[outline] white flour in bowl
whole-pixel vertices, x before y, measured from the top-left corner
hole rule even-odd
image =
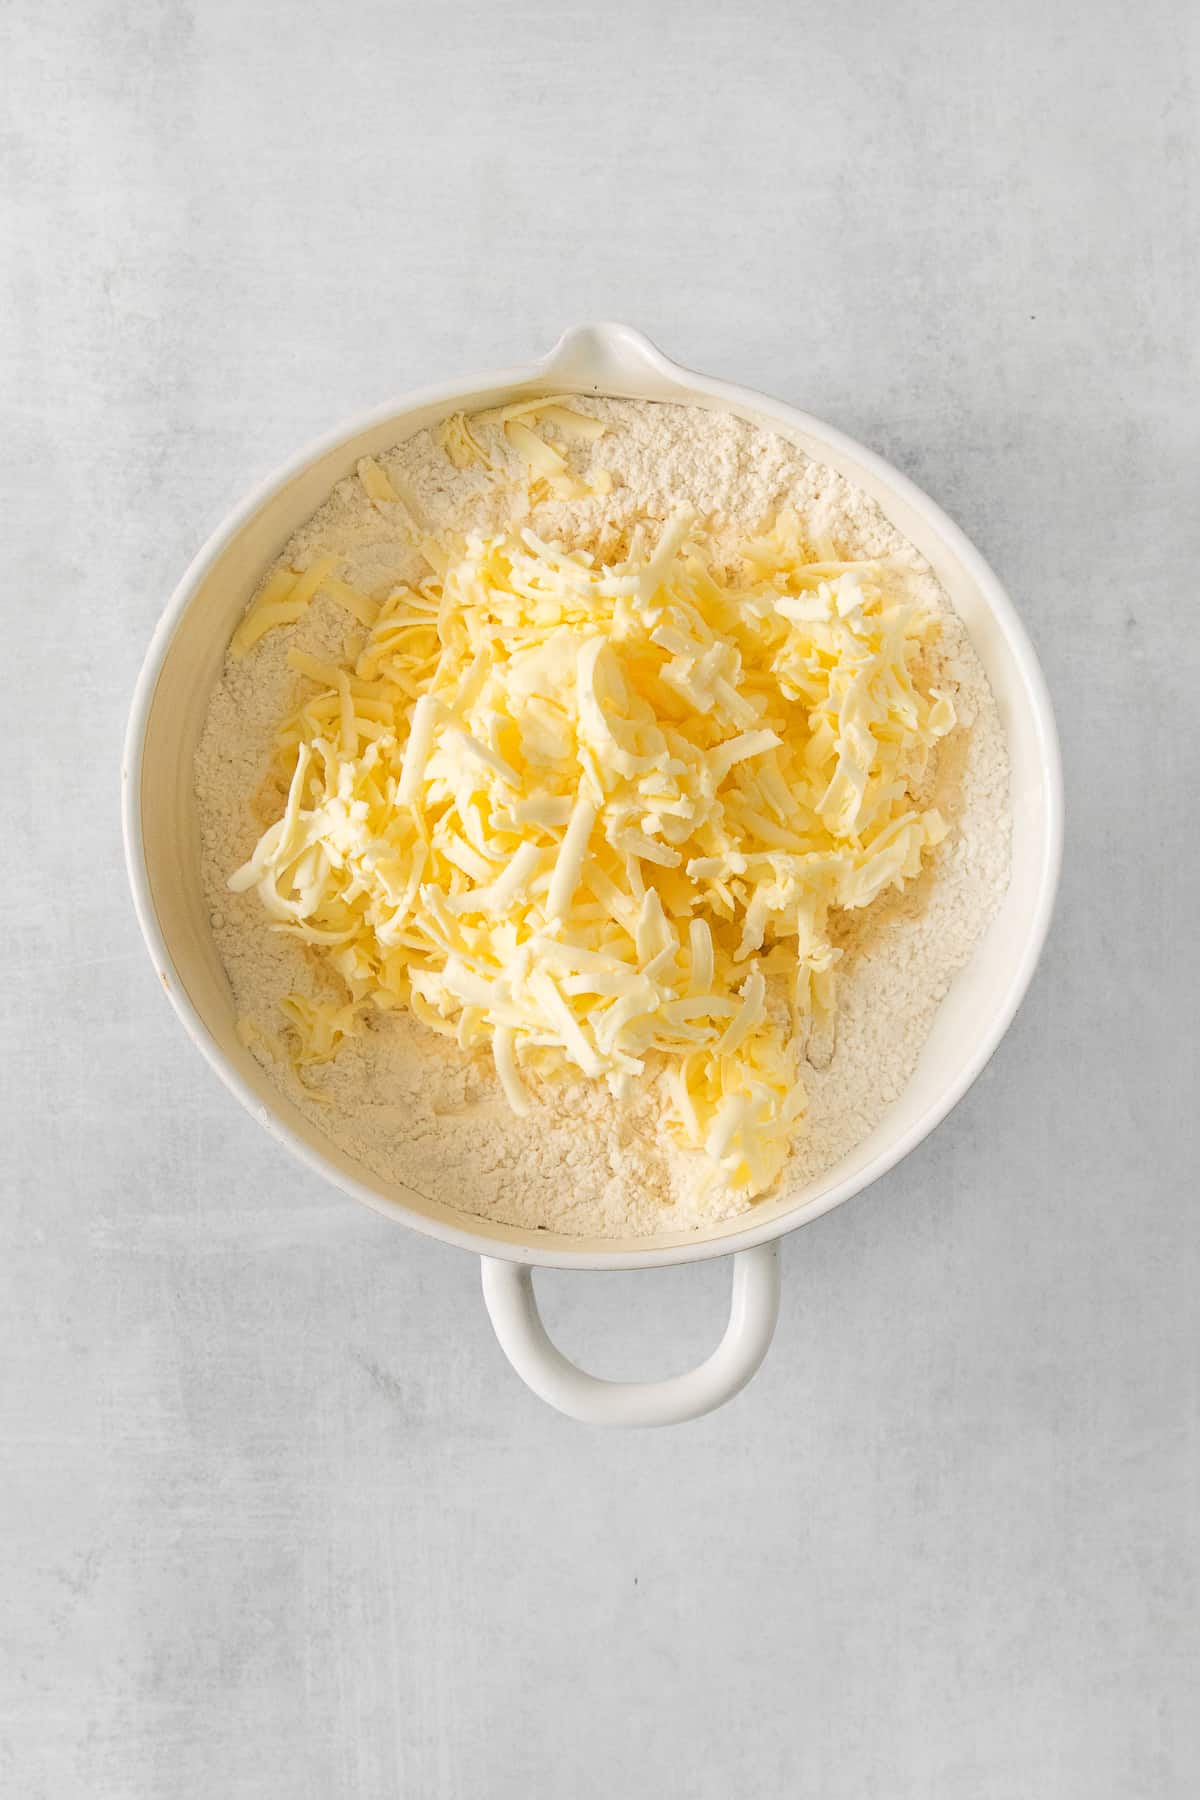
[[[951,831],[917,881],[861,914],[842,914],[835,1050],[826,1068],[802,1067],[808,1119],[782,1179],[791,1187],[822,1173],[872,1131],[911,1073],[939,1002],[998,907],[1009,872],[1008,762],[997,708],[963,627],[927,566],[869,499],[782,438],[727,414],[660,404],[588,399],[585,409],[611,427],[596,443],[557,437],[556,446],[585,479],[603,467],[614,479],[607,496],[529,507],[523,468],[499,429],[478,431],[498,473],[453,467],[431,431],[421,432],[377,460],[427,529],[495,528],[520,517],[546,539],[563,538],[606,556],[636,520],[663,521],[682,503],[715,525],[718,546],[754,531],[786,504],[844,557],[887,555],[905,562],[916,596],[945,620],[939,642],[928,653],[932,680],[952,694],[961,726],[942,744],[927,798],[950,821]],[[458,1210],[522,1227],[607,1237],[698,1229],[745,1210],[747,1203],[719,1189],[697,1196],[695,1154],[674,1148],[655,1083],[648,1080],[633,1103],[617,1105],[602,1085],[581,1081],[555,1091],[523,1119],[510,1113],[488,1058],[469,1059],[404,1013],[378,1014],[328,1062],[297,1075],[281,1042],[283,996],[337,997],[339,979],[297,941],[272,931],[255,892],[232,894],[225,885],[281,806],[269,774],[276,728],[296,703],[303,682],[286,665],[291,646],[336,662],[361,643],[362,631],[338,602],[319,595],[296,625],[269,632],[242,661],[229,657],[212,696],[195,764],[203,879],[216,942],[229,977],[244,1037],[284,1092],[330,1137],[367,1168]],[[405,509],[371,502],[359,479],[350,476],[290,542],[279,562],[298,568],[335,551],[350,585],[379,595],[426,572]]]

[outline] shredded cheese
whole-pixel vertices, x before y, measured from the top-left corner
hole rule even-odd
[[[527,1111],[530,1081],[577,1074],[624,1094],[630,1081],[664,1065],[677,1138],[702,1158],[703,1178],[755,1197],[776,1180],[805,1109],[797,1049],[832,1029],[836,960],[830,919],[914,878],[946,824],[912,798],[927,756],[955,722],[950,697],[919,683],[919,653],[932,622],[905,600],[901,573],[883,562],[840,563],[784,512],[731,572],[708,557],[704,532],[683,513],[667,522],[655,547],[610,566],[521,530],[422,545],[432,576],[382,604],[344,594],[329,564],[268,586],[238,631],[245,646],[327,583],[367,629],[354,667],[333,668],[293,651],[289,661],[313,689],[278,736],[287,803],[229,886],[255,889],[276,926],[310,944],[345,981],[344,1006],[290,999],[286,1012],[301,1063],[326,1060],[359,1024],[364,1004],[404,1008],[469,1051],[489,1049],[509,1105]],[[499,410],[494,417],[539,482],[569,478],[569,464],[531,428],[540,415],[564,429],[562,397]],[[375,464],[361,463],[362,484],[385,504],[396,492]],[[475,434],[450,420],[443,443],[463,455]],[[780,961],[792,979],[780,1006]]]

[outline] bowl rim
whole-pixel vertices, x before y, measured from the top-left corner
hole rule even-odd
[[[606,323],[569,328],[546,356],[534,362],[427,386],[350,417],[312,441],[261,481],[218,523],[179,580],[150,640],[133,692],[122,757],[122,817],[125,864],[139,925],[161,984],[188,1034],[225,1085],[258,1122],[314,1172],[375,1211],[438,1240],[477,1254],[534,1266],[618,1271],[667,1266],[735,1254],[776,1239],[819,1218],[883,1177],[935,1130],[978,1078],[1010,1026],[1033,977],[1051,923],[1061,867],[1064,829],[1061,755],[1049,692],[1034,647],[1003,585],[968,537],[923,490],[878,454],[820,419],[763,393],[699,373],[668,358],[641,333],[624,323]],[[160,674],[188,605],[232,539],[265,505],[318,459],[380,424],[435,405],[452,412],[456,400],[483,392],[495,393],[559,380],[561,390],[608,392],[602,382],[583,381],[577,370],[601,366],[616,386],[639,365],[682,389],[680,403],[701,395],[730,407],[774,419],[833,448],[869,470],[884,486],[922,516],[966,570],[1001,629],[1024,683],[1033,719],[1045,802],[1045,820],[1032,921],[1001,1002],[952,1081],[909,1127],[860,1170],[813,1198],[765,1222],[688,1242],[625,1251],[573,1251],[564,1236],[495,1238],[469,1227],[426,1216],[369,1188],[330,1163],[261,1102],[216,1045],[177,972],[156,914],[145,853],[141,805],[143,744]]]

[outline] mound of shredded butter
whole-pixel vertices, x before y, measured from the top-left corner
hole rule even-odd
[[[913,801],[931,748],[956,722],[949,697],[919,682],[920,652],[938,620],[905,598],[903,571],[886,561],[817,560],[796,516],[785,512],[730,565],[697,522],[681,512],[611,566],[521,529],[422,544],[431,575],[378,604],[335,580],[332,563],[274,583],[242,624],[242,642],[291,619],[321,585],[338,594],[369,634],[354,666],[329,667],[293,649],[289,663],[313,685],[277,740],[287,804],[228,886],[256,890],[277,928],[315,947],[347,984],[341,1005],[291,997],[288,1020],[300,1063],[328,1059],[368,1007],[403,1007],[468,1051],[488,1047],[513,1110],[529,1109],[528,1081],[583,1074],[621,1097],[651,1069],[663,1070],[677,1140],[702,1154],[703,1176],[749,1198],[765,1192],[780,1172],[805,1110],[798,1055],[828,1040],[834,1008],[833,912],[862,907],[914,877],[945,824]],[[474,456],[474,438],[450,421],[455,456]]]

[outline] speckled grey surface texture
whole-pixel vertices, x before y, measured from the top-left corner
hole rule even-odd
[[[132,4],[10,0],[3,27],[5,781],[0,1308],[0,1791],[14,1800],[320,1800],[381,1796],[884,1800],[1183,1800],[1200,1789],[1196,1101],[1197,682],[1196,33],[1185,4],[666,5]],[[1061,906],[1038,982],[991,1068],[938,1134],[878,1188],[786,1242],[784,1317],[766,1368],[732,1408],[676,1432],[608,1436],[559,1421],[508,1372],[485,1324],[473,1261],[366,1213],[287,1161],[206,1070],[159,994],[125,895],[116,822],[119,737],[138,661],[168,592],[198,543],[249,485],[338,418],[439,376],[533,356],[573,320],[628,317],[683,361],[777,393],[880,448],[950,509],[1006,579],[1044,659],[1063,730],[1070,826]],[[661,1373],[699,1357],[719,1328],[728,1274],[717,1265],[647,1275],[540,1279],[548,1320],[567,1348],[607,1374]]]

